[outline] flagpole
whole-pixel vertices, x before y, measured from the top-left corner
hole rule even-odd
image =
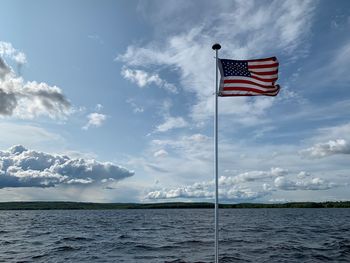
[[[218,187],[218,51],[221,47],[221,45],[217,43],[212,46],[213,51],[214,49],[216,53],[216,77],[215,98],[215,105],[214,126],[214,146],[215,156],[214,160],[215,180],[215,213],[214,211],[215,217],[215,263],[219,263],[219,216]]]

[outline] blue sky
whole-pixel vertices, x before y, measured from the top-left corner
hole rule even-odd
[[[56,200],[116,202],[211,201],[213,196],[213,117],[215,74],[215,60],[211,45],[218,41],[222,46],[219,57],[234,59],[246,59],[277,56],[280,63],[279,83],[283,88],[277,97],[240,97],[219,99],[219,153],[220,197],[223,202],[268,202],[349,200],[350,112],[349,72],[350,52],[350,1],[148,1],[3,1],[0,13],[2,20],[0,29],[0,200]]]

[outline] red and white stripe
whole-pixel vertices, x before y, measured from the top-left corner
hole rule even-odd
[[[280,86],[275,84],[275,83],[278,78],[278,68],[279,64],[276,57],[272,57],[268,58],[249,60],[245,60],[248,64],[248,69],[251,75],[250,77],[238,76],[221,77],[220,91],[219,95],[224,97],[227,96],[257,96],[259,95],[276,96],[280,90]],[[220,59],[218,63],[221,63]]]

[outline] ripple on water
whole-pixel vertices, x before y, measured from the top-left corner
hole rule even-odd
[[[6,211],[0,215],[0,262],[22,262],[26,260],[30,262],[99,262],[186,263],[213,262],[213,211],[209,209],[181,210],[120,210],[96,211]],[[220,262],[350,262],[350,209],[305,209],[301,210],[295,209],[225,209],[220,212]]]
[[[52,252],[63,252],[76,251],[81,249],[81,247],[76,247],[65,245],[63,246],[56,247],[52,249]]]
[[[74,241],[72,242],[77,241],[92,241],[95,239],[91,238],[84,237],[78,236],[74,237],[65,237],[60,240],[64,242],[67,241]]]

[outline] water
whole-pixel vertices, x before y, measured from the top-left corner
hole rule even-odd
[[[175,263],[190,262],[214,262],[213,235],[213,210],[205,209],[175,209],[173,210],[120,210],[86,211],[82,210],[30,211],[0,211],[0,262],[137,262],[171,262]],[[220,211],[220,262],[350,262],[350,209],[228,209]]]

